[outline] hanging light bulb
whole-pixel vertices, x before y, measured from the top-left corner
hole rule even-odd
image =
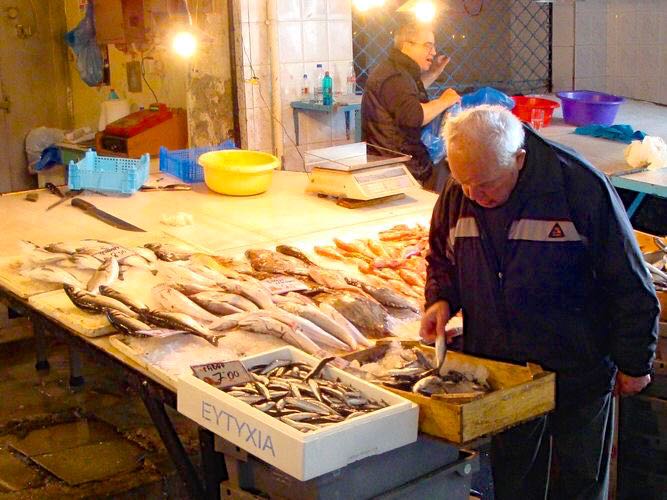
[[[195,52],[197,48],[197,39],[191,31],[179,31],[174,36],[172,40],[172,48],[179,56],[186,58],[190,58]]]
[[[396,10],[399,12],[413,12],[417,21],[425,23],[430,23],[435,19],[437,12],[437,7],[436,3],[441,3],[437,0],[408,0]]]

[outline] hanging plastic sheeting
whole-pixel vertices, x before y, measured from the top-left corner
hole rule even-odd
[[[77,68],[82,79],[88,86],[96,86],[103,82],[103,58],[99,46],[97,45],[92,1],[88,1],[85,16],[77,26],[65,35],[65,40],[75,53],[77,62]]]

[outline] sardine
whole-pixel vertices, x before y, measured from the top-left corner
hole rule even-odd
[[[122,312],[131,317],[137,317],[137,314],[123,303],[110,297],[103,296],[91,293],[81,288],[65,284],[63,287],[65,292],[74,305],[79,308],[86,311],[96,313],[102,313],[109,309],[114,309]]]
[[[111,285],[118,278],[119,272],[119,266],[118,261],[113,257],[111,257],[104,261],[96,271],[87,283],[86,288],[89,292],[97,293],[100,285]]]

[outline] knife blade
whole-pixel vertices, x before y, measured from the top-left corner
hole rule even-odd
[[[71,205],[81,209],[87,214],[100,220],[114,227],[125,230],[139,232],[146,232],[146,231],[123,220],[106,212],[99,209],[92,204],[80,198],[72,198]]]

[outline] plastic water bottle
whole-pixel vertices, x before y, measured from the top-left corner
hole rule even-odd
[[[326,71],[324,77],[322,81],[322,104],[327,105],[333,105],[333,80],[328,71]]]
[[[302,100],[308,100],[310,97],[310,90],[309,86],[308,75],[307,74],[303,74],[303,78],[301,88],[301,92],[300,92]]]
[[[356,74],[354,70],[354,65],[350,63],[350,67],[346,79],[346,95],[355,95],[356,91]]]
[[[321,104],[323,103],[323,86],[324,72],[322,64],[317,64],[316,69],[315,83],[314,102]]]

